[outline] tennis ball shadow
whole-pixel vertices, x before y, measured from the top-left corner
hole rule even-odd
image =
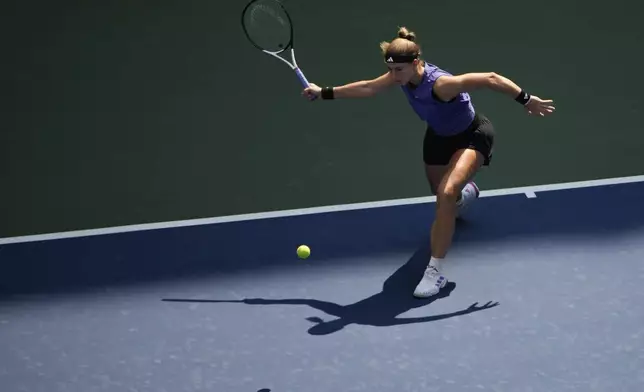
[[[317,316],[307,317],[306,320],[315,324],[307,330],[310,335],[319,336],[335,333],[352,324],[382,327],[437,321],[495,307],[499,303],[490,301],[483,305],[475,303],[464,309],[449,313],[419,317],[398,318],[409,310],[426,306],[438,300],[448,297],[456,288],[456,282],[448,282],[444,288],[436,295],[425,299],[420,299],[413,296],[413,291],[423,274],[427,264],[428,256],[428,250],[424,248],[419,250],[403,265],[387,278],[381,291],[355,303],[343,305],[327,301],[305,298],[268,299],[264,298],[249,298],[241,300],[201,300],[179,299],[163,299],[170,302],[241,303],[251,305],[303,305],[315,309],[335,318],[327,321]]]

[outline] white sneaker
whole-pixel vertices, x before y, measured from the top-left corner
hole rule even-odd
[[[474,182],[469,182],[463,189],[461,194],[461,198],[457,204],[457,217],[460,217],[461,215],[472,202],[479,197],[480,193],[479,189]]]
[[[430,264],[426,269],[424,273],[423,277],[415,289],[414,296],[420,298],[425,298],[430,297],[437,294],[445,286],[447,282],[447,278],[442,275],[436,267]]]

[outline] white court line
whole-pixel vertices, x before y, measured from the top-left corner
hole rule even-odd
[[[533,191],[526,191],[525,194],[527,198],[536,198],[537,196],[535,192]]]
[[[30,242],[71,238],[120,233],[192,226],[244,221],[333,212],[417,204],[435,202],[435,196],[421,197],[380,201],[297,209],[206,218],[121,226],[93,229],[34,235],[0,238],[0,245],[26,242]],[[536,192],[542,192],[633,183],[644,182],[644,175],[552,184],[550,184],[481,191],[480,197],[489,197],[524,194],[528,197],[536,196]]]

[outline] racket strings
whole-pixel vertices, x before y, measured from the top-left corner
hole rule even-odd
[[[259,11],[263,12],[269,15],[277,21],[281,25],[287,27],[287,23],[285,19],[280,16],[279,13],[272,8],[267,6],[263,4],[256,4],[252,9],[250,13],[251,23],[255,22],[257,13]],[[264,15],[260,13],[260,24],[261,22],[261,17],[264,17]]]
[[[285,49],[291,42],[291,26],[288,17],[280,6],[269,1],[267,2],[256,2],[247,9],[244,19],[244,27],[249,39],[258,47],[264,50],[275,52],[279,52]]]

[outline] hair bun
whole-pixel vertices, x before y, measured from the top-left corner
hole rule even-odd
[[[401,38],[406,39],[413,42],[414,40],[415,42],[416,37],[415,33],[410,31],[405,27],[401,27],[398,32],[398,37]]]

